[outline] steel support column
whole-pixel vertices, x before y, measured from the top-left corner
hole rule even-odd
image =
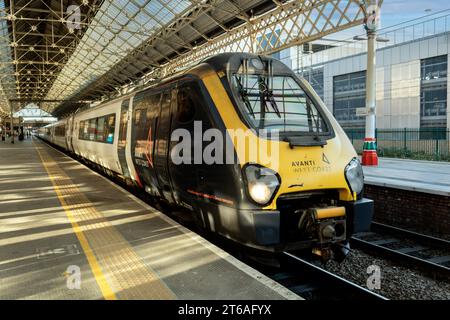
[[[366,13],[365,26],[367,33],[367,60],[366,83],[366,123],[365,136],[363,148],[362,161],[362,165],[378,165],[377,149],[375,133],[376,125],[376,33],[378,25],[379,13],[379,8],[377,4],[377,0],[371,0],[367,1],[368,6]]]

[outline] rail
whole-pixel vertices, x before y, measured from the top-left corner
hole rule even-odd
[[[288,288],[292,291],[307,299],[312,299],[351,300],[371,300],[373,301],[388,300],[387,298],[328,271],[306,260],[288,252],[282,252],[286,263],[290,265],[292,271],[282,273],[273,275],[272,278]]]
[[[373,222],[371,232],[366,234],[353,236],[351,240],[351,245],[364,251],[368,251],[382,255],[388,258],[402,262],[408,265],[412,264],[438,278],[446,278],[450,279],[450,241],[383,224],[379,223]]]

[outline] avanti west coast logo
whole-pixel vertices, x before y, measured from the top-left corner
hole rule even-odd
[[[292,167],[300,167],[309,166],[313,166],[317,163],[313,160],[301,160],[297,161],[292,161]]]
[[[309,159],[306,153],[304,157],[305,158],[291,161],[291,165],[294,173],[326,173],[331,171],[331,162],[323,151],[320,159]]]
[[[295,160],[297,161],[292,161],[291,164],[292,167],[301,167],[310,166],[314,166],[316,165],[316,161],[314,160]],[[330,161],[326,155],[322,151],[322,162],[329,165],[331,164]]]

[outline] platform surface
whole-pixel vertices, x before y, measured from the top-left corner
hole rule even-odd
[[[385,158],[379,158],[379,166],[363,166],[365,181],[366,184],[382,186],[400,189],[422,192],[441,195],[450,196],[450,162],[444,162]]]
[[[103,177],[37,139],[12,143],[0,141],[0,299],[300,299],[296,295],[188,230]]]

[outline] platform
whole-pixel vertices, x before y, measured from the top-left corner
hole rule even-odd
[[[296,295],[175,222],[100,175],[40,141],[35,139],[14,143],[0,142],[0,299],[300,299]]]
[[[446,162],[441,162],[401,159],[384,158],[379,158],[379,166],[364,166],[365,184],[374,185],[400,189],[427,193],[446,196],[450,196],[450,163]]]

